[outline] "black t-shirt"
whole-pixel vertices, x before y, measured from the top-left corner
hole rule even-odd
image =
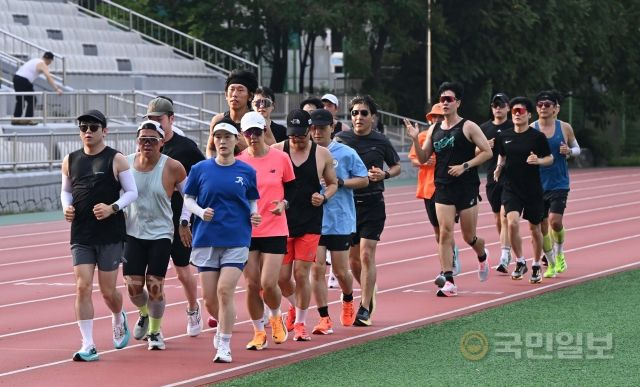
[[[288,137],[286,133],[286,127],[275,122],[276,121],[271,121],[271,125],[270,128],[275,139],[276,143],[281,142],[288,139]]]
[[[441,123],[437,123],[434,127],[431,138],[433,149],[436,154],[435,177],[435,183],[440,184],[462,183],[463,184],[479,184],[478,172],[476,167],[469,168],[467,171],[456,177],[449,174],[449,166],[457,165],[461,165],[475,157],[475,144],[467,139],[463,131],[464,123],[468,120],[462,119],[459,123],[448,129],[441,129]]]
[[[495,138],[502,132],[511,129],[513,129],[513,125],[512,121],[507,119],[506,121],[499,125],[495,125],[491,120],[484,123],[480,126],[488,141]],[[495,141],[494,143],[493,154],[492,158],[488,161],[487,170],[487,184],[494,183],[493,174],[495,170],[498,158],[498,154],[495,150]]]
[[[548,142],[544,134],[534,129],[530,128],[524,132],[516,133],[513,129],[502,132],[497,138],[495,145],[496,153],[506,157],[506,163],[501,173],[500,180],[504,187],[515,193],[522,198],[541,199],[543,191],[540,179],[539,166],[527,164],[526,160],[533,151],[540,159],[551,154]]]
[[[369,134],[362,136],[357,135],[354,131],[341,131],[336,135],[336,139],[340,142],[353,148],[361,158],[367,169],[369,169],[373,166],[383,169],[385,163],[390,167],[399,163],[400,159],[398,154],[387,137],[382,133],[372,130]],[[368,187],[354,190],[354,196],[368,196],[373,194],[382,193],[384,190],[384,181],[375,182],[370,181]]]

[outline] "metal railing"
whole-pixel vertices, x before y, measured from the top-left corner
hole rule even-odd
[[[125,7],[107,0],[73,0],[81,10],[94,16],[103,18],[124,29],[136,31],[150,41],[171,47],[182,55],[203,61],[212,68],[225,74],[229,74],[233,69],[240,68],[251,69],[256,73],[259,83],[261,79],[261,73],[259,65],[232,53],[198,39]]]
[[[22,58],[40,58],[45,52],[50,50],[31,42],[0,28],[0,51],[4,51],[3,57],[15,61],[18,67],[26,61]],[[55,59],[49,67],[52,77],[60,82],[64,85],[66,81],[66,73],[67,65],[65,57],[59,53],[53,52]]]

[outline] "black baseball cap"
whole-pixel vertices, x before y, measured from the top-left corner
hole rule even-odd
[[[333,122],[333,115],[328,110],[324,109],[315,109],[310,114],[311,124],[320,126],[331,125]]]
[[[311,119],[309,113],[301,109],[292,109],[287,116],[287,130],[286,132],[287,136],[301,136],[306,134],[311,123]]]
[[[89,110],[77,117],[77,121],[96,121],[101,124],[103,128],[107,127],[107,120],[103,113],[99,111],[94,109],[95,110]]]
[[[492,97],[491,101],[492,105],[494,103],[502,103],[509,104],[509,98],[506,94],[502,93],[497,93]]]

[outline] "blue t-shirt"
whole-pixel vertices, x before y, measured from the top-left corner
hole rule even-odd
[[[196,201],[201,208],[213,208],[215,214],[209,223],[196,216],[193,228],[193,247],[250,247],[252,227],[250,221],[250,200],[256,200],[260,197],[257,188],[256,171],[248,164],[237,159],[234,164],[227,166],[218,165],[213,158],[196,163],[191,169],[185,189],[185,194],[196,197]]]
[[[353,190],[344,186],[339,188],[334,196],[324,205],[323,214],[322,235],[347,235],[356,231],[356,217],[354,200],[353,195]],[[364,164],[356,152],[350,147],[334,141],[329,144],[328,148],[332,155],[335,170],[337,177],[345,180],[354,177],[364,177],[368,176],[368,172]],[[323,194],[325,189],[323,186],[322,192]]]

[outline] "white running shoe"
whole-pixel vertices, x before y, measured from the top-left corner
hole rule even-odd
[[[437,291],[437,296],[442,297],[452,297],[457,296],[457,289],[456,285],[448,281],[446,281],[443,287]]]
[[[231,363],[232,361],[231,351],[229,347],[225,348],[219,348],[213,360],[213,362],[218,363]]]
[[[486,257],[485,261],[481,262],[478,262],[478,277],[480,281],[480,282],[484,282],[488,279],[489,273],[489,251],[485,248],[484,250]]]
[[[197,305],[197,309],[194,311],[189,311],[187,308],[187,334],[192,337],[198,336],[201,333],[203,325],[201,315],[201,307],[199,301],[196,301]]]
[[[220,345],[220,337],[218,332],[217,329],[213,339],[213,345],[215,349],[218,349]]]
[[[328,288],[332,289],[341,287],[340,286],[339,283],[337,279],[331,269],[331,271],[328,278],[327,283]]]
[[[126,347],[130,338],[130,334],[127,321],[126,313],[123,311],[121,312],[123,320],[122,324],[118,325],[112,325],[113,331],[113,341],[115,349],[121,349]]]
[[[166,349],[165,343],[161,332],[156,332],[158,333],[149,333],[148,336],[148,350],[162,350]]]

